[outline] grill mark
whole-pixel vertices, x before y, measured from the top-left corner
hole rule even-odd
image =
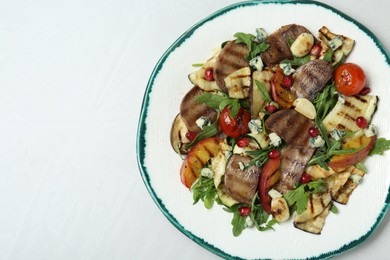
[[[337,127],[335,127],[341,130],[345,130],[347,128],[345,126],[339,123],[338,125],[337,123]]]
[[[324,209],[326,205],[325,205],[322,195],[320,199],[321,205]]]
[[[368,101],[364,98],[362,97],[364,96],[360,96],[359,95],[355,96],[356,99],[363,103],[367,103]]]
[[[344,105],[350,108],[359,113],[361,112],[361,109],[357,107],[353,104],[350,102],[346,100],[345,99]]]
[[[313,197],[313,196],[311,193],[309,196],[310,211],[313,215],[314,212]]]

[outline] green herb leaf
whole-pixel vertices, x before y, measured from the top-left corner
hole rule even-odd
[[[239,32],[233,35],[236,37],[236,43],[244,43],[248,48],[248,54],[247,56],[246,54],[244,58],[248,61],[252,59],[258,55],[259,54],[265,51],[269,48],[269,45],[263,42],[259,44],[255,42],[254,43],[255,36],[251,34],[241,33],[243,32]]]
[[[217,119],[213,124],[206,126],[203,127],[203,131],[196,136],[194,140],[190,143],[186,145],[186,149],[188,150],[192,147],[197,143],[202,140],[215,136],[217,133],[218,135],[218,129],[219,123]]]
[[[385,138],[378,138],[376,141],[374,146],[372,150],[370,151],[369,156],[377,154],[379,155],[383,155],[385,151],[390,149],[390,140],[386,140]]]
[[[318,180],[307,183],[309,184],[304,184],[299,186],[295,189],[291,191],[290,191],[283,196],[286,200],[289,206],[289,207],[296,206],[297,213],[300,214],[305,210],[307,206],[307,202],[310,195],[310,194],[319,193],[326,191],[326,186],[325,182],[321,179],[318,179]]]
[[[356,167],[362,171],[366,173],[368,172],[367,168],[366,167],[363,163],[364,162],[360,162],[356,164],[355,167]]]
[[[264,210],[260,202],[258,195],[258,193],[257,192],[253,199],[251,205],[251,213],[249,216],[252,221],[257,229],[260,231],[265,231],[270,229],[274,229],[272,227],[273,225],[278,223],[279,222],[272,218],[270,220],[270,215]]]
[[[257,80],[255,80],[255,83],[258,88],[261,92],[265,101],[271,102],[272,100],[268,92],[264,86]]]
[[[229,107],[231,110],[230,114],[233,119],[237,114],[241,106],[241,102],[238,99],[230,98],[225,94],[223,93],[215,94],[208,92],[206,92],[196,98],[195,101],[198,103],[203,103],[212,108],[221,111],[226,107]]]
[[[201,67],[205,64],[201,63],[196,63],[191,65],[194,67]]]
[[[233,205],[229,208],[224,208],[224,210],[228,212],[233,213],[233,217],[231,222],[232,226],[232,231],[234,236],[239,236],[246,227],[245,222],[246,224],[246,216],[241,216],[239,213],[239,208],[245,205],[246,204],[241,203]]]
[[[333,54],[333,50],[331,49],[329,49],[325,55],[324,54],[323,60],[328,62],[331,63],[332,63],[333,59],[332,60]]]
[[[331,212],[335,214],[338,214],[339,212],[338,208],[335,206],[336,205],[332,203],[332,205],[330,209]]]
[[[281,61],[280,63],[291,64],[291,66],[296,67],[298,67],[305,64],[310,61],[310,54],[307,55],[302,57],[294,57],[294,59],[292,60],[288,60],[286,59]]]
[[[324,87],[324,88],[316,97],[313,103],[314,103],[317,113],[317,118],[322,121],[325,117],[336,104],[337,102],[338,95],[334,84],[332,84]]]
[[[204,206],[208,209],[210,209],[213,205],[217,197],[217,191],[212,178],[202,176],[192,185],[191,189],[193,192],[193,197],[194,203],[192,204],[196,204],[200,199],[204,202]]]

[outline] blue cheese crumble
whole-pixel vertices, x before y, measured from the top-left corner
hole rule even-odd
[[[313,138],[312,137],[309,139],[310,145],[314,148],[318,148],[324,146],[325,142],[323,138],[319,135]]]
[[[345,131],[340,130],[336,129],[333,129],[331,133],[330,132],[331,137],[337,141],[341,140],[344,135],[345,135]]]
[[[201,175],[208,178],[212,178],[214,177],[214,173],[211,169],[207,168],[202,168],[200,174],[201,172]]]
[[[209,119],[210,118],[204,117],[206,116],[202,116],[200,117],[196,120],[196,124],[197,124],[199,128],[203,130],[203,127],[206,126],[211,125],[211,123]]]
[[[337,49],[342,45],[343,45],[344,42],[342,38],[343,37],[337,36],[336,37],[329,41],[328,43],[330,48],[334,51]]]
[[[256,31],[256,40],[261,43],[262,42],[266,40],[264,39],[266,39],[268,35],[263,28],[257,28]]]
[[[256,134],[260,133],[260,131],[261,133],[263,128],[262,125],[262,121],[259,119],[253,119],[249,121],[248,126],[251,132],[251,133]]]
[[[249,61],[249,66],[258,71],[262,71],[264,66],[263,62],[260,56],[258,56],[254,58]]]
[[[281,138],[275,133],[270,133],[269,136],[271,144],[276,147],[280,145],[282,142]]]
[[[291,63],[280,63],[280,65],[279,65],[281,69],[282,69],[284,74],[288,76],[289,75],[290,75],[295,72],[295,69],[292,68]]]

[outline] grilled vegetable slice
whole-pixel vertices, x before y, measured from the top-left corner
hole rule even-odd
[[[251,107],[251,114],[252,118],[257,118],[261,110],[265,105],[267,100],[266,99],[256,83],[257,80],[262,87],[269,93],[271,89],[271,85],[270,81],[272,77],[273,73],[269,70],[264,70],[262,71],[254,71],[252,74],[252,86],[250,95]]]
[[[183,120],[182,119],[180,114],[178,114],[175,118],[172,125],[170,135],[170,139],[172,148],[174,149],[176,153],[181,154],[185,154],[188,152],[185,148],[184,144],[189,143],[190,141],[186,136],[186,132],[187,134],[188,130]]]
[[[351,173],[351,174],[349,178],[345,184],[339,189],[337,193],[332,196],[332,199],[337,202],[341,204],[347,204],[348,201],[352,193],[356,188],[360,182],[361,178],[365,175],[365,173],[359,169],[353,166],[349,169]]]
[[[210,159],[218,154],[220,148],[221,138],[209,138],[204,140],[203,140],[198,143],[193,147],[192,147],[187,156],[183,162],[180,172],[181,180],[184,185],[189,189],[195,181],[200,177],[201,170],[204,166]]]
[[[222,49],[217,57],[216,62],[214,69],[214,76],[216,83],[220,89],[226,93],[228,92],[225,83],[225,78],[229,75],[235,71],[244,67],[248,67],[249,65],[247,61],[246,61],[244,57],[249,51],[245,44],[238,44],[233,41],[229,41],[231,42],[226,43]]]
[[[271,201],[272,201],[271,197],[268,193],[271,188],[271,187],[275,185],[279,179],[280,173],[278,170],[281,160],[279,156],[278,158],[274,159],[270,159],[263,167],[261,171],[259,185],[258,187],[260,199],[262,205],[264,209],[267,213],[271,213]]]
[[[305,211],[300,214],[297,214],[294,219],[294,223],[300,223],[308,221],[314,218],[324,211],[323,210],[327,207],[326,206],[331,202],[331,196],[329,192],[325,192],[327,193],[319,194],[310,194],[307,204],[307,207]]]
[[[325,180],[327,184],[328,190],[331,194],[332,198],[339,190],[348,180],[351,174],[351,173],[347,168],[347,170],[330,176],[327,178]]]
[[[322,212],[321,214],[310,220],[302,223],[294,222],[294,226],[297,228],[310,233],[315,234],[320,234],[322,230],[325,223],[325,219],[328,215],[331,207],[333,206],[331,205],[333,204],[329,203]]]
[[[362,96],[350,96],[343,98],[339,98],[335,106],[329,114],[324,118],[323,123],[327,131],[330,132],[336,128],[340,130],[353,131],[359,130],[359,128],[356,124],[356,117],[363,116],[369,123],[376,109],[378,98],[377,96],[366,95]]]
[[[306,173],[310,175],[312,180],[323,179],[328,177],[336,173],[333,169],[329,168],[328,171],[317,164],[316,165],[308,166],[305,170]]]
[[[274,218],[279,222],[284,222],[288,220],[290,216],[289,208],[287,203],[285,199],[282,197],[278,197],[280,198],[273,198],[271,202],[271,212]]]
[[[228,96],[231,98],[242,99],[249,97],[250,88],[251,84],[251,71],[249,67],[244,67],[228,75],[225,79],[225,86],[228,92]]]

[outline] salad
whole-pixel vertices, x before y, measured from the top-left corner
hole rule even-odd
[[[232,214],[232,228],[234,236],[238,236],[246,228],[256,228],[260,231],[272,229],[274,225],[291,220],[297,229],[320,235],[329,212],[337,213],[336,203],[346,204],[354,190],[358,187],[367,171],[363,161],[369,156],[382,153],[390,148],[390,140],[379,138],[376,127],[370,123],[377,107],[378,97],[372,94],[363,69],[360,65],[346,60],[353,48],[355,41],[343,35],[334,33],[324,26],[319,29],[317,37],[302,25],[289,24],[268,35],[263,28],[256,29],[256,35],[239,32],[234,35],[234,39],[222,43],[205,63],[192,65],[200,68],[188,75],[193,86],[182,99],[179,113],[173,121],[170,138],[172,147],[183,159],[180,174],[181,181],[193,194],[194,204],[202,201],[207,209],[216,203],[222,205],[224,210]]]

